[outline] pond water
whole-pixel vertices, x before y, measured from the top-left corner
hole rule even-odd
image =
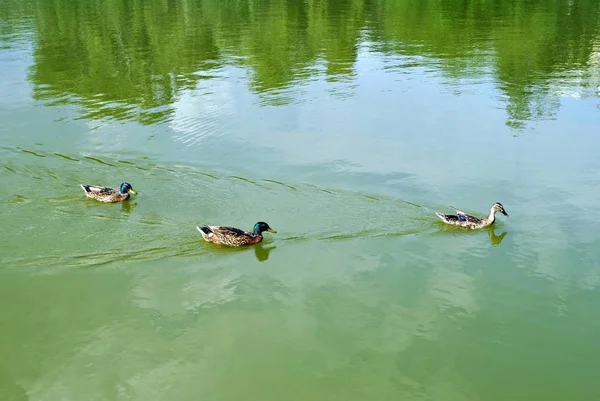
[[[600,356],[600,213],[598,209],[600,170],[600,5],[596,0],[455,2],[427,0],[236,1],[206,0],[5,0],[0,3],[0,219],[0,399],[5,400],[535,400],[591,400],[600,397],[597,375]],[[267,221],[276,231],[257,246],[229,250],[203,242],[195,227],[201,224],[230,225],[250,230],[257,221]],[[501,202],[511,217],[499,215],[494,228],[468,232],[443,225],[433,212],[453,212],[452,207],[485,216],[494,202]],[[117,186],[126,180],[139,192],[125,203],[105,204],[85,199],[79,184]]]

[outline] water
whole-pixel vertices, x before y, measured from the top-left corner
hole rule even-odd
[[[0,395],[2,400],[558,400],[593,400],[600,396],[597,382],[600,286],[598,187],[600,180],[600,7],[597,1],[505,1],[452,3],[432,1],[231,1],[7,0],[0,3],[0,216],[3,222],[0,237]],[[262,245],[240,249],[220,248],[201,242],[196,224],[226,224],[248,229],[261,219],[279,232],[266,235]],[[451,212],[451,205],[481,216],[498,200],[511,216],[499,216],[495,228],[471,232],[448,228],[438,221],[433,211]],[[139,193],[130,202],[108,205],[84,199],[79,183],[116,186],[127,180]]]

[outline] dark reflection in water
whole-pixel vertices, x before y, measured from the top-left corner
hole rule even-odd
[[[35,98],[48,101],[52,104],[79,103],[88,117],[135,120],[148,124],[171,119],[173,103],[183,90],[195,88],[200,80],[209,80],[225,66],[236,66],[249,70],[249,87],[269,104],[279,105],[299,100],[288,89],[318,77],[352,86],[357,75],[356,64],[361,57],[406,58],[412,62],[399,62],[397,71],[420,67],[443,74],[450,85],[466,78],[493,80],[506,104],[507,124],[520,129],[527,120],[552,118],[559,107],[559,96],[598,97],[600,38],[598,18],[599,2],[595,0],[569,1],[545,1],[442,2],[431,0],[409,0],[392,2],[337,0],[280,1],[274,0],[225,2],[218,0],[191,0],[186,2],[81,0],[8,0],[0,3],[1,41],[8,42],[19,29],[35,29],[35,39],[31,75]],[[33,19],[33,28],[23,23]]]
[[[494,246],[499,246],[502,241],[507,234],[506,230],[499,235],[496,235],[494,228],[495,227],[490,227],[488,230],[489,237],[490,239],[490,243]]]
[[[138,205],[137,201],[127,200],[128,201],[121,202],[121,208],[123,212],[129,214],[133,212],[133,211]]]
[[[260,243],[254,246],[254,248],[255,256],[258,261],[261,262],[267,261],[272,250],[276,249],[277,247],[273,245],[271,246],[265,246],[261,243]]]
[[[497,226],[493,225],[489,227],[482,229],[474,230],[456,227],[447,225],[441,222],[436,222],[437,225],[438,223],[441,227],[440,233],[444,233],[469,236],[472,235],[476,236],[485,235],[482,233],[487,231],[491,245],[495,247],[499,246],[502,242],[507,233],[505,230],[501,234],[497,235],[496,232],[498,230]]]
[[[248,252],[253,251],[256,258],[259,262],[264,262],[268,260],[271,252],[278,247],[270,243],[259,242],[258,244],[246,246],[232,247],[223,246],[211,243],[206,243],[201,240],[202,244],[213,252],[232,253],[244,252]]]

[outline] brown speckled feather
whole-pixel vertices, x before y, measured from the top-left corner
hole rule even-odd
[[[113,188],[107,187],[102,187],[87,185],[80,185],[85,192],[86,197],[100,201],[109,203],[112,202],[120,202],[126,200],[131,196],[128,194],[122,194],[117,190]]]
[[[479,218],[465,213],[456,209],[456,214],[443,214],[438,212],[434,212],[441,220],[450,225],[473,229],[477,229],[489,226],[495,222],[495,213],[499,212],[508,217],[503,205],[496,201],[491,207],[489,216],[485,218]]]
[[[462,227],[471,228],[481,228],[489,224],[483,219],[472,216],[465,214],[455,214],[457,215],[437,213],[435,214],[448,224]]]
[[[205,241],[230,246],[237,246],[255,244],[262,241],[263,237],[262,235],[257,235],[234,227],[224,226],[210,226],[206,225],[196,227]]]

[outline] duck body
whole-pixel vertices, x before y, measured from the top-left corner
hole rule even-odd
[[[86,185],[80,184],[81,188],[84,190],[86,197],[107,203],[121,202],[130,198],[130,194],[137,194],[133,189],[129,183],[122,183],[119,190],[109,187]]]
[[[481,218],[467,214],[459,210],[456,210],[456,214],[446,214],[435,212],[440,219],[447,224],[459,227],[473,229],[477,229],[487,227],[491,225],[495,222],[495,213],[499,212],[508,217],[508,215],[504,209],[503,205],[497,202],[492,205],[490,212],[487,218]]]
[[[237,246],[257,244],[263,240],[262,232],[267,231],[274,233],[276,233],[267,223],[259,222],[255,224],[252,232],[247,231],[233,227],[225,226],[213,226],[205,225],[196,227],[205,241],[228,246]]]

